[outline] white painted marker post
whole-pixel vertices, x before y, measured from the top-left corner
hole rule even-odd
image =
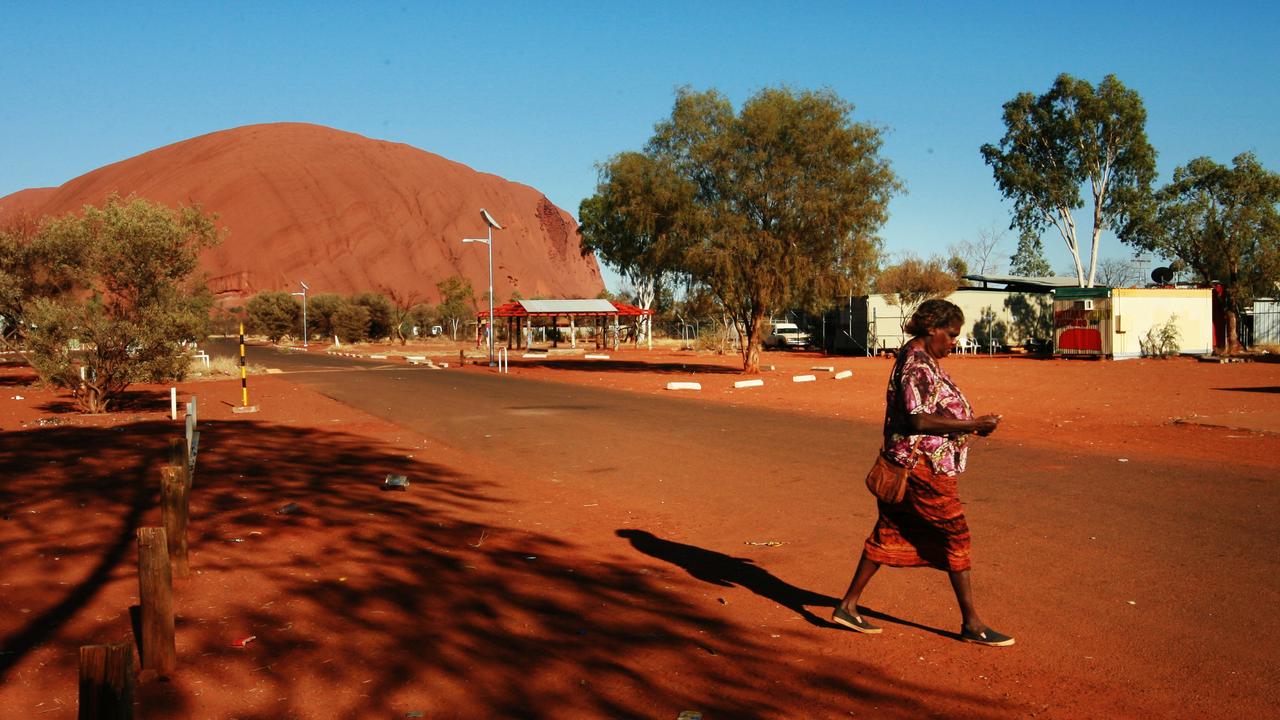
[[[177,404],[176,387],[171,387],[171,419],[176,420]]]

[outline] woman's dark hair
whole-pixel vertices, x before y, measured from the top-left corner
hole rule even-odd
[[[909,320],[904,329],[915,338],[926,336],[934,329],[956,325],[963,325],[965,319],[963,312],[960,307],[946,300],[940,299],[931,299],[922,303]]]

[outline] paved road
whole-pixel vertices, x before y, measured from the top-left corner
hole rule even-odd
[[[1274,519],[1280,511],[1280,488],[1269,469],[1255,465],[1174,462],[1157,456],[1096,456],[1084,448],[1020,447],[997,436],[977,448],[962,491],[977,540],[984,594],[1012,627],[1037,628],[1040,643],[1029,650],[1044,671],[1103,683],[1162,684],[1167,694],[1198,677],[1196,668],[1210,667],[1221,698],[1279,691],[1277,679],[1268,673],[1280,643],[1280,622],[1273,608],[1280,599],[1280,533]],[[290,355],[253,347],[250,360],[296,373],[293,378],[347,404],[459,448],[482,452],[493,461],[533,480],[553,478],[647,514],[650,524],[678,523],[692,539],[739,538],[751,528],[764,536],[786,516],[790,528],[803,516],[810,532],[796,542],[819,548],[826,541],[842,549],[861,541],[875,513],[858,486],[879,441],[877,427],[828,418],[702,402],[685,397],[651,396],[468,371],[440,371],[318,355]],[[842,590],[845,568],[822,580],[822,593]]]

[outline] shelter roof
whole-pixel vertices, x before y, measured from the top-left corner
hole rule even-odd
[[[636,316],[653,314],[653,310],[647,310],[623,303],[619,303],[601,299],[578,299],[574,300],[528,300],[512,301],[494,308],[494,317],[541,317],[564,316]],[[488,318],[488,309],[477,312],[477,318]]]
[[[547,299],[542,300],[518,300],[518,304],[527,312],[533,314],[559,314],[563,315],[585,313],[612,313],[616,310],[610,301],[603,299]]]
[[[983,287],[989,287],[990,283],[1005,285],[1004,290],[1027,292],[1048,292],[1057,288],[1078,287],[1078,280],[1074,277],[1066,277],[1062,276],[1050,277],[1017,276],[1009,275],[992,275],[973,274],[965,275],[964,279],[982,283]]]

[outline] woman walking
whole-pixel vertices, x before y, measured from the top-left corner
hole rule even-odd
[[[970,575],[970,535],[958,493],[958,478],[966,468],[969,434],[990,435],[998,426],[1001,415],[974,416],[967,399],[939,364],[953,349],[965,320],[961,308],[945,300],[924,301],[904,328],[914,337],[900,349],[889,381],[882,453],[894,464],[909,469],[906,493],[900,503],[878,502],[879,517],[866,543],[852,582],[834,612],[832,621],[859,632],[873,634],[882,631],[860,614],[857,605],[862,592],[881,565],[900,567],[933,567],[947,572],[962,613],[961,640],[992,646],[1011,646],[1015,639],[987,627],[975,610]]]

